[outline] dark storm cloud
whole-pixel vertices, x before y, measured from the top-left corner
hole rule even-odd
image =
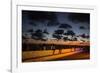
[[[30,37],[31,34],[32,36],[32,38],[37,39],[43,38],[41,39],[48,38],[55,38],[59,39],[63,37],[62,36],[63,33],[65,37],[66,34],[70,34],[69,33],[73,35],[74,34],[79,35],[85,33],[85,34],[89,34],[89,30],[85,30],[85,29],[89,29],[90,27],[89,28],[90,23],[89,25],[90,21],[90,17],[89,19],[90,15],[87,13],[80,13],[64,12],[56,12],[40,11],[34,11],[26,10],[22,10],[22,29],[23,33],[28,33]],[[37,31],[39,28],[40,30],[37,33]],[[58,34],[58,32],[61,33],[62,33],[62,34]],[[65,32],[67,29],[68,32]],[[69,31],[68,30],[73,30],[69,32]],[[78,23],[75,23],[76,22]]]
[[[60,24],[57,20],[57,19],[53,20],[52,20],[48,22],[47,26],[55,26]]]
[[[72,26],[68,24],[62,24],[58,27],[61,28],[65,29],[72,28]]]
[[[25,15],[26,14],[29,19],[32,20],[40,21],[51,20],[55,20],[56,18],[56,16],[54,12],[49,12],[45,11],[47,12],[43,11],[25,11],[27,10],[24,11],[23,9],[22,14]]]
[[[83,22],[90,23],[90,14],[88,13],[70,13],[68,17],[70,21],[71,20],[73,22]]]
[[[78,27],[81,29],[87,29],[83,26]]]

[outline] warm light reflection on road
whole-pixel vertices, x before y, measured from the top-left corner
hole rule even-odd
[[[23,58],[29,58],[29,57],[31,58],[24,61],[26,62],[39,61],[44,61],[56,59],[59,59],[63,57],[67,57],[67,56],[71,55],[82,52],[83,50],[79,48],[73,49],[75,48],[71,49],[65,49],[61,51],[61,54],[59,54],[59,50],[55,50],[54,54],[52,53],[53,51],[54,50],[50,51],[52,50],[44,51],[33,51],[32,53],[32,50],[29,54],[29,52],[24,53],[26,52],[23,53]],[[25,57],[25,53],[26,55],[28,57]],[[33,56],[32,57],[32,55],[33,55]],[[49,56],[48,57],[48,55],[49,55]]]

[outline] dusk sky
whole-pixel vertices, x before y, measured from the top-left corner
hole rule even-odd
[[[48,38],[52,38],[52,33],[53,35],[54,31],[59,29],[64,30],[65,33],[66,31],[70,30],[74,31],[75,34],[78,35],[84,34],[89,35],[90,31],[90,14],[88,13],[79,13],[63,12],[48,12],[40,11],[36,11],[22,10],[22,29],[23,33],[28,33],[28,30],[33,29],[33,31],[37,31],[35,30],[40,29],[43,31],[46,30],[49,32],[49,35],[47,35]]]

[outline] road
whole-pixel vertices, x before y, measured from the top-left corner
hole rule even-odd
[[[29,59],[28,59],[23,62],[33,62],[46,61],[50,61],[63,60],[76,60],[80,59],[78,60],[83,59],[89,59],[89,53],[83,53],[82,50],[78,50],[80,51],[75,51],[67,53],[60,54],[56,54],[48,56],[41,57]]]

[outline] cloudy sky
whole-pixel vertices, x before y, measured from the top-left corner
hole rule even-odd
[[[35,31],[39,29],[43,31],[45,30],[49,32],[50,33],[46,36],[49,38],[52,38],[52,34],[53,34],[55,30],[64,30],[64,32],[69,31],[67,30],[71,30],[77,35],[79,35],[84,34],[89,35],[90,27],[90,14],[88,13],[79,13],[63,12],[54,12],[34,11],[22,10],[22,32],[24,33],[28,33],[29,30],[31,30]]]

